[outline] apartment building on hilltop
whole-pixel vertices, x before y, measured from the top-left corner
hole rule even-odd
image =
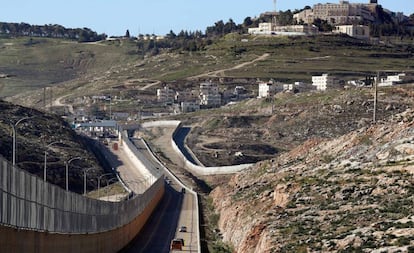
[[[367,4],[361,3],[351,3],[347,1],[342,0],[337,3],[315,4],[311,10],[305,10],[294,15],[294,19],[298,22],[303,22],[309,24],[313,23],[315,19],[326,20],[328,23],[336,25],[341,24],[350,24],[364,20],[373,21],[375,20],[373,13],[375,11],[375,7],[378,5],[377,1],[371,1]]]

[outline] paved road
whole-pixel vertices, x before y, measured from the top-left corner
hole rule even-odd
[[[194,195],[187,191],[184,195],[182,201],[181,210],[178,222],[178,225],[175,232],[175,238],[183,238],[185,242],[185,246],[182,252],[198,252],[198,225],[197,221],[198,217],[197,208],[198,204]],[[188,183],[188,178],[182,176],[184,172],[182,158],[180,158],[172,147],[171,142],[172,133],[173,133],[176,127],[160,127],[158,132],[157,138],[151,143],[161,151],[163,155],[169,158],[169,164],[167,165],[169,169],[174,168],[174,174],[180,178],[184,183]],[[182,188],[181,184],[173,178],[168,176],[169,172],[164,172],[172,181],[171,185],[177,192],[181,192]],[[179,226],[186,226],[189,232],[185,233],[179,232]],[[177,253],[181,251],[173,251]],[[177,168],[181,168],[178,171]]]
[[[166,183],[166,189],[165,194],[154,212],[140,233],[130,245],[123,252],[152,252],[157,253],[170,252],[170,243],[173,238],[182,238],[186,241],[182,252],[198,252],[198,244],[197,233],[198,227],[196,221],[197,215],[196,208],[197,204],[192,194],[188,193],[182,193],[182,187],[174,177],[169,176],[170,185]],[[146,179],[140,172],[134,163],[125,152],[123,145],[118,145],[118,150],[113,150],[113,141],[105,150],[106,157],[112,166],[119,172],[120,176],[127,184],[130,189],[137,193],[143,192],[147,186],[147,182],[140,183]],[[139,151],[138,157],[146,167],[163,174],[169,174],[157,160],[154,160],[152,155],[146,148],[146,146],[140,138],[132,139],[132,141]],[[188,232],[179,232],[180,226],[187,226]]]
[[[168,185],[167,185],[165,193],[160,203],[155,210],[141,232],[129,246],[121,252],[124,253],[166,253],[170,252],[170,242],[175,236],[176,229],[179,225],[180,210],[182,203],[183,195]]]
[[[131,190],[138,194],[143,193],[150,185],[150,180],[146,177],[138,170],[136,166],[129,158],[125,153],[123,146],[118,144],[118,150],[113,150],[113,144],[118,142],[110,142],[108,146],[104,150],[105,157],[111,165],[119,174],[119,175]]]

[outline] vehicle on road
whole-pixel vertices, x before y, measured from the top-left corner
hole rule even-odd
[[[171,250],[182,250],[182,248],[184,245],[184,239],[180,238],[176,238],[171,241]]]
[[[179,230],[179,232],[187,232],[187,227],[185,226],[181,226]]]

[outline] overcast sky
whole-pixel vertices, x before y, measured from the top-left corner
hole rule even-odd
[[[99,33],[105,33],[109,35],[124,35],[128,28],[131,35],[144,34],[166,34],[171,30],[177,33],[182,30],[200,30],[204,32],[206,27],[211,25],[220,20],[227,21],[231,18],[237,23],[242,23],[245,17],[255,17],[266,11],[274,10],[273,0],[151,0],[67,0],[63,1],[55,0],[8,0],[0,4],[0,22],[22,22],[39,25],[50,24],[59,24],[69,28],[89,27]],[[383,7],[397,12],[403,12],[407,15],[414,13],[414,0],[378,0]],[[329,1],[277,0],[277,10],[300,9],[307,5],[312,6],[317,3],[325,3]],[[353,2],[368,2],[368,0],[362,0]],[[339,2],[339,0],[331,0],[328,2]]]

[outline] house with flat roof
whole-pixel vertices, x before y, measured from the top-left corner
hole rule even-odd
[[[259,83],[259,87],[258,98],[268,98],[274,96],[276,92],[276,85],[271,81],[269,82],[263,82]]]
[[[324,74],[320,76],[312,76],[312,85],[315,86],[318,91],[325,91],[329,88],[331,88],[337,85],[338,82],[337,81],[334,76],[332,76],[328,74]]]
[[[200,101],[200,105],[201,105],[209,107],[217,107],[221,105],[222,101],[222,97],[220,93],[219,94],[219,89],[217,84],[212,82],[205,82],[200,84],[200,91],[199,95]]]
[[[370,30],[369,26],[361,25],[337,25],[339,26],[335,26],[335,31],[334,29],[333,33],[346,34],[350,36],[355,38],[367,40],[370,39]]]

